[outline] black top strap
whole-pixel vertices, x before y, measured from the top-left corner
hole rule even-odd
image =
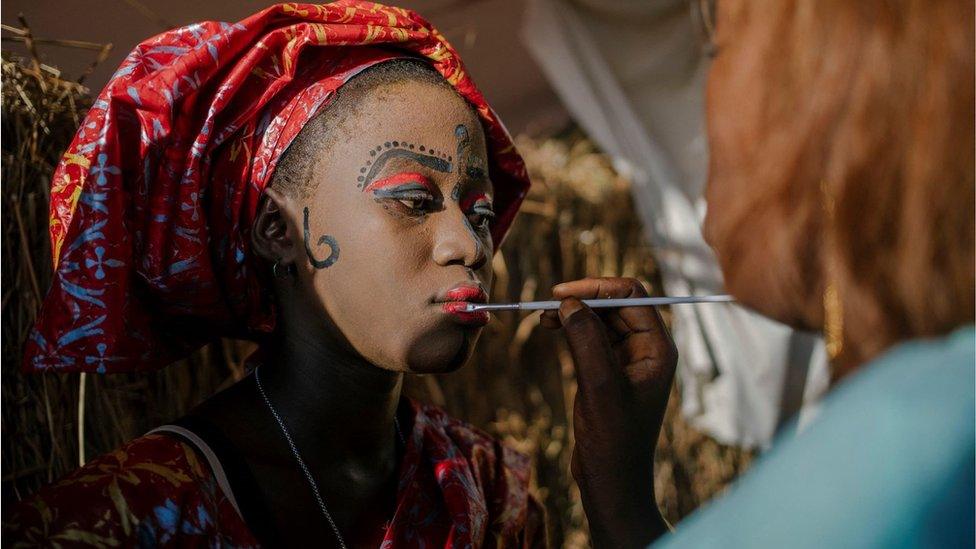
[[[205,419],[190,415],[150,431],[161,433],[179,438],[194,447],[208,462],[220,487],[236,509],[254,536],[266,547],[272,547],[277,538],[268,508],[261,497],[255,477],[238,448],[234,446],[221,430]]]

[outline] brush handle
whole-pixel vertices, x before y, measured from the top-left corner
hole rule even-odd
[[[734,298],[729,295],[714,295],[708,296],[656,297],[632,298],[600,299],[586,299],[581,302],[592,308],[602,308],[669,305],[695,303],[714,303],[733,302]],[[468,304],[466,312],[516,310],[555,310],[559,308],[561,301],[533,301],[529,302],[494,304]]]

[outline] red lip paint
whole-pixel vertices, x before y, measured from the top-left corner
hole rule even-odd
[[[453,317],[456,322],[470,326],[485,326],[491,317],[487,311],[470,312],[464,311],[469,303],[486,303],[488,299],[486,292],[481,287],[466,284],[462,284],[448,290],[443,297],[449,300],[442,303],[442,310]]]
[[[481,288],[472,286],[459,286],[450,290],[446,293],[446,297],[452,301],[472,301],[478,303],[485,303],[487,300],[487,296]]]
[[[489,322],[490,316],[487,311],[470,312],[464,311],[469,302],[461,301],[450,301],[442,304],[442,310],[446,313],[454,317],[455,321],[462,324],[472,326],[484,326]]]

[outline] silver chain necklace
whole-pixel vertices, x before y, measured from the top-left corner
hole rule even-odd
[[[256,367],[254,371],[254,376],[257,387],[264,401],[277,423],[292,453],[307,481],[313,493],[315,499],[321,511],[334,533],[341,549],[348,549],[341,534],[322,497],[317,484],[301,456],[283,420],[269,398],[260,380],[258,371],[260,367]],[[401,429],[397,416],[394,414],[394,424],[396,433],[401,443],[406,447],[406,440]]]

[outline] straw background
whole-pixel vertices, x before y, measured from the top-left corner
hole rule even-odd
[[[247,342],[216,340],[185,360],[152,374],[102,376],[52,373],[26,376],[19,371],[21,347],[52,274],[47,231],[49,178],[91,101],[85,89],[36,61],[3,57],[2,231],[2,470],[4,507],[98,455],[162,423],[177,418],[196,403],[245,376],[244,359],[253,347]],[[547,299],[549,287],[557,282],[591,276],[631,276],[641,279],[653,293],[660,294],[654,263],[630,198],[629,183],[613,171],[609,160],[575,129],[548,138],[518,138],[535,183],[520,216],[494,264],[496,279],[492,300]],[[407,394],[444,407],[451,413],[493,433],[535,460],[535,491],[547,505],[553,546],[582,547],[589,543],[578,492],[569,474],[572,404],[576,386],[572,362],[560,335],[538,327],[538,314],[499,313],[487,327],[472,362],[454,375],[412,377],[407,384]],[[678,394],[674,393],[659,445],[655,483],[664,514],[673,524],[715,495],[750,464],[752,453],[720,445],[689,427],[678,414]]]

